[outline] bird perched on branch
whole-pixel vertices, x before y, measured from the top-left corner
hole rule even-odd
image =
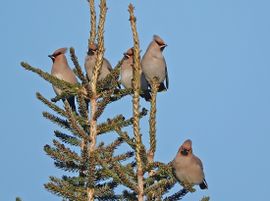
[[[48,55],[52,60],[53,63],[51,71],[51,75],[55,76],[56,77],[61,80],[63,80],[72,84],[76,84],[77,82],[76,76],[69,66],[65,54],[67,50],[67,48],[62,48],[58,49],[50,55]],[[68,96],[67,100],[71,107],[73,111],[76,111],[75,102],[75,97],[73,96],[69,97]],[[60,89],[55,86],[53,86],[53,88],[56,94],[59,95],[62,93],[61,89]],[[63,101],[64,103],[64,99],[62,99]]]
[[[155,76],[157,78],[160,85],[159,87],[159,91],[162,91],[168,89],[169,85],[168,74],[165,59],[162,53],[165,47],[167,46],[163,39],[156,35],[154,35],[152,41],[149,45],[143,57],[142,58],[141,64],[142,66],[142,70],[148,83],[152,83],[151,82]],[[165,88],[164,82],[165,80],[166,86]]]
[[[192,141],[188,139],[181,145],[176,156],[173,161],[172,164],[175,177],[182,183],[187,183],[193,185],[199,185],[201,189],[207,189],[208,187],[205,178],[203,170],[203,166],[201,161],[198,157],[193,154],[192,145]]]
[[[96,63],[97,55],[97,50],[98,48],[96,44],[90,44],[87,54],[87,55],[85,59],[85,64],[84,64],[88,79],[91,80],[93,75],[93,70]],[[108,60],[105,58],[103,58],[102,67],[101,65],[100,73],[98,79],[98,81],[102,81],[112,70],[112,67]]]
[[[124,59],[121,68],[121,84],[127,89],[132,89],[133,72],[134,60],[134,52],[133,48],[129,48],[124,54]],[[151,97],[148,87],[149,85],[142,71],[141,78],[141,87],[142,93],[140,94],[146,101],[150,101]]]

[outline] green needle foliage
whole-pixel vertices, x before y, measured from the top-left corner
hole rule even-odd
[[[70,54],[74,67],[74,71],[80,82],[76,84],[71,84],[55,77],[25,62],[20,63],[22,67],[38,75],[51,84],[62,90],[62,94],[48,100],[39,93],[35,94],[39,100],[54,112],[43,112],[43,116],[66,131],[55,130],[52,145],[44,145],[44,152],[54,160],[55,167],[70,173],[59,178],[51,176],[48,182],[44,185],[46,189],[56,195],[60,196],[63,200],[76,201],[111,200],[163,200],[170,201],[182,199],[190,190],[185,188],[168,196],[169,191],[177,182],[172,171],[171,163],[166,164],[155,160],[156,144],[156,115],[157,93],[159,85],[155,78],[151,84],[151,96],[149,122],[149,151],[140,137],[148,133],[140,133],[140,119],[148,115],[148,111],[144,108],[140,109],[140,72],[141,74],[139,39],[136,27],[136,19],[134,15],[134,8],[130,3],[129,10],[131,27],[134,45],[134,72],[133,89],[119,89],[119,74],[123,59],[121,59],[117,65],[103,81],[97,81],[104,54],[104,25],[107,9],[105,0],[100,0],[99,22],[97,24],[96,17],[95,4],[94,0],[89,0],[91,29],[88,44],[98,43],[97,58],[92,80],[88,80],[79,63],[74,48],[70,48]],[[124,97],[129,95],[133,96],[133,116],[125,117],[121,114],[107,118],[106,122],[100,122],[99,119],[109,104],[119,101]],[[71,96],[76,96],[78,110],[74,112],[66,100],[63,109],[54,103]],[[108,144],[100,140],[98,145],[96,140],[105,134],[114,134],[116,138]],[[115,151],[122,145],[128,145],[129,149],[121,153]],[[133,126],[133,133],[124,132],[123,128]]]

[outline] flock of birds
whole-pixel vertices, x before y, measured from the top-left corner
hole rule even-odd
[[[159,91],[167,90],[169,85],[168,74],[165,59],[162,53],[164,49],[167,45],[161,37],[154,35],[153,38],[141,60],[142,73],[141,76],[141,90],[144,92],[140,95],[147,101],[151,99],[149,82],[150,83],[156,77],[159,84]],[[187,183],[193,185],[199,185],[201,189],[207,189],[208,187],[205,179],[202,162],[198,157],[193,154],[192,147],[192,142],[188,138],[180,147],[172,163],[174,174],[177,180],[182,183]],[[59,79],[63,80],[72,84],[76,84],[77,82],[76,76],[69,66],[65,54],[68,48],[61,48],[56,50],[53,54],[49,55],[53,62],[51,74]],[[121,67],[121,83],[126,89],[132,89],[134,53],[133,48],[129,48],[124,54],[124,60]],[[96,44],[91,44],[88,50],[85,60],[85,64],[84,64],[88,79],[91,80],[93,75],[93,71],[96,61],[98,48]],[[112,67],[109,61],[104,57],[98,80],[101,81],[112,71]],[[67,100],[74,111],[75,109],[75,101],[74,97],[67,98]],[[61,90],[54,86],[52,87],[57,95],[61,95]]]

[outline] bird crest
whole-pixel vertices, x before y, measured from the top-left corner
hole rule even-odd
[[[179,153],[182,155],[186,156],[190,154],[192,154],[192,141],[189,139],[187,140],[183,143],[179,149]]]
[[[60,48],[58,49],[51,55],[56,56],[57,56],[61,54],[65,54],[67,50],[67,48]]]

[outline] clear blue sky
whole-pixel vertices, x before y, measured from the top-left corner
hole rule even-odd
[[[158,123],[157,130],[158,142],[157,159],[167,162],[173,159],[180,144],[187,138],[193,139],[194,152],[203,160],[209,191],[199,191],[188,196],[183,200],[198,200],[204,195],[209,195],[213,201],[242,201],[264,200],[269,197],[270,163],[269,155],[270,127],[270,36],[270,2],[266,0],[228,0],[224,1],[208,0],[177,0],[171,1],[150,0],[146,1],[134,1],[142,51],[144,52],[153,34],[158,34],[169,44],[164,53],[167,62],[170,80],[169,92],[158,94]],[[22,69],[19,64],[22,60],[50,72],[51,62],[47,55],[56,49],[62,47],[74,47],[82,65],[86,53],[89,30],[89,9],[86,1],[49,0],[45,1],[25,0],[14,0],[12,1],[3,1],[0,8],[1,44],[1,60],[2,78],[0,82],[2,87],[0,103],[1,108],[0,125],[1,136],[0,145],[0,201],[11,201],[20,195],[24,201],[48,200],[61,200],[43,189],[43,184],[47,182],[49,175],[61,175],[62,172],[53,167],[53,161],[43,153],[43,145],[51,143],[54,129],[59,128],[43,118],[41,112],[48,109],[34,97],[37,90],[49,98],[54,96],[51,86],[37,76]],[[128,18],[127,6],[130,1],[124,0],[110,1],[108,3],[108,17],[105,34],[106,56],[114,66],[124,51],[132,45],[131,34]],[[131,114],[129,97],[122,102],[109,106],[104,118],[120,112]],[[147,138],[147,119],[142,119],[142,127],[145,142]],[[148,104],[143,101],[142,106],[149,108]],[[112,134],[105,137],[111,139]]]

